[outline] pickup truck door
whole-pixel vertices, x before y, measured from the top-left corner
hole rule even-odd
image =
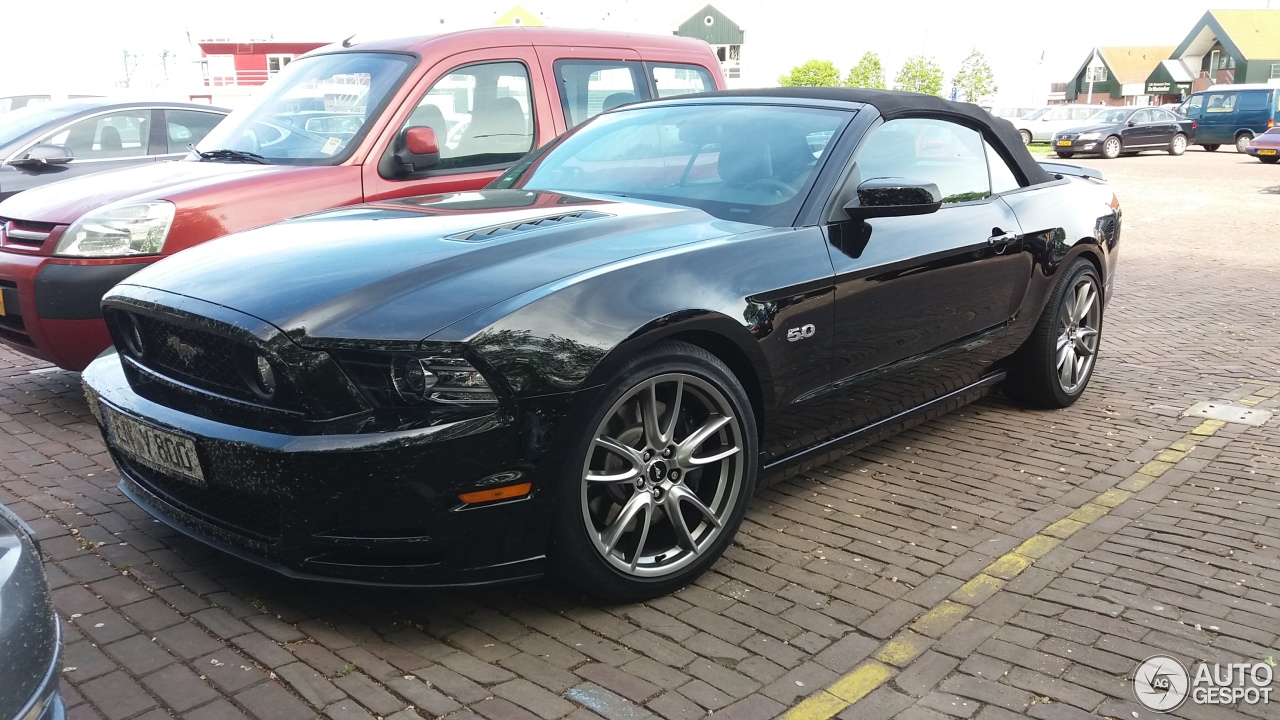
[[[836,196],[841,204],[856,197],[856,184],[874,178],[901,178],[937,184],[945,200],[941,209],[931,214],[849,221],[841,208],[833,208],[833,220],[827,226],[835,275],[835,345],[833,355],[833,406],[835,432],[844,433],[884,419],[979,380],[1002,353],[996,350],[1007,324],[1023,300],[1031,275],[1032,260],[1025,250],[1021,228],[1011,208],[998,193],[1018,188],[1011,170],[974,129],[943,120],[904,118],[881,124],[862,140],[846,185]]]
[[[556,138],[560,122],[543,78],[539,59],[532,45],[475,50],[443,58],[427,71],[402,106],[397,109],[362,166],[365,201],[477,189],[485,186],[526,153]],[[436,132],[441,158],[439,165],[424,172],[404,174],[390,158],[401,131],[410,126],[429,126]]]

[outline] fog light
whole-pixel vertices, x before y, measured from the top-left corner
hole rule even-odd
[[[140,328],[136,319],[132,314],[124,314],[124,318],[122,333],[126,350],[136,358],[141,359],[145,356],[145,349]]]
[[[257,355],[255,363],[256,375],[255,379],[257,383],[259,392],[268,397],[274,395],[276,388],[276,380],[274,372],[269,360],[263,356]]]

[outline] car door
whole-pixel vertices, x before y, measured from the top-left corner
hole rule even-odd
[[[650,98],[649,84],[646,78],[643,64],[638,60],[605,60],[578,57],[560,58],[549,61],[545,58],[561,48],[539,48],[539,54],[544,60],[544,68],[549,68],[556,97],[562,109],[566,129],[571,129],[604,111]]]
[[[1226,144],[1234,141],[1233,131],[1235,126],[1235,107],[1237,100],[1237,92],[1217,92],[1206,95],[1202,118],[1200,123],[1197,142],[1204,144]]]
[[[1120,133],[1123,147],[1127,149],[1135,149],[1144,147],[1152,143],[1151,135],[1152,131],[1151,124],[1151,110],[1143,109],[1133,112],[1121,127]]]
[[[1152,118],[1151,140],[1153,147],[1168,147],[1176,134],[1181,131],[1176,117],[1168,111],[1160,108],[1154,108],[1150,110]]]
[[[557,126],[533,47],[507,47],[464,53],[444,59],[428,72],[403,107],[399,109],[388,127],[395,128],[375,146],[363,167],[365,201],[477,189],[486,185],[523,156],[557,136]],[[436,166],[421,172],[403,174],[394,162],[388,162],[402,133],[410,127],[429,127],[436,131],[440,160]]]
[[[151,129],[160,111],[149,108],[133,108],[121,110],[101,112],[66,123],[38,137],[31,145],[54,145],[67,148],[73,160],[67,163],[27,167],[7,166],[0,186],[4,198],[21,191],[60,180],[118,168],[156,161]],[[17,154],[23,157],[31,148],[27,147]]]
[[[997,358],[984,348],[1000,335],[1025,294],[1031,270],[1018,220],[998,193],[1017,188],[1017,180],[976,129],[944,120],[903,118],[880,124],[862,141],[827,226],[836,282],[834,302],[836,337],[833,353],[833,411],[837,432],[845,432],[881,420],[979,380]],[[842,209],[860,182],[885,177],[935,183],[943,196],[943,206],[932,214],[850,221]],[[992,155],[1000,165],[988,165]]]

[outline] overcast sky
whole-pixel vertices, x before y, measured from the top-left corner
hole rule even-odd
[[[1117,0],[1070,4],[1006,0],[959,2],[952,0],[877,1],[847,0],[716,0],[715,5],[745,29],[744,80],[754,85],[775,84],[778,75],[809,58],[832,59],[844,72],[867,50],[881,55],[890,82],[904,59],[917,53],[933,56],[950,76],[973,47],[981,49],[990,60],[1004,103],[1028,102],[1035,86],[1068,79],[1095,45],[1177,45],[1208,8],[1266,8],[1269,0],[1226,0],[1209,5],[1202,0]],[[158,77],[161,53],[168,52],[172,78],[191,72],[200,53],[187,38],[263,38],[334,41],[355,33],[356,39],[432,33],[487,25],[514,4],[509,0],[361,0],[357,3],[230,0],[208,3],[177,0],[135,0],[113,7],[96,0],[65,0],[53,16],[43,3],[2,0],[4,7],[0,30],[0,94],[37,91],[102,92],[125,78],[125,52],[141,58],[143,69]],[[667,34],[706,3],[695,0],[529,0],[520,4],[552,25]]]

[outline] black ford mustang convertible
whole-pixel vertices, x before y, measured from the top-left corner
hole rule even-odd
[[[84,371],[87,393],[121,473],[123,492],[161,520],[217,548],[294,577],[398,585],[466,585],[533,577],[551,568],[591,592],[619,599],[668,593],[705,571],[731,541],[761,477],[885,434],[978,397],[998,383],[1032,405],[1063,408],[1081,396],[1093,370],[1116,259],[1121,214],[1115,196],[1092,170],[1033,162],[1010,124],[974,107],[925,96],[877,91],[787,89],[704,95],[632,105],[599,116],[513,167],[486,190],[348,206],[231,236],[181,253],[129,277],[102,301],[116,347]],[[395,160],[430,173],[436,144],[409,137]]]

